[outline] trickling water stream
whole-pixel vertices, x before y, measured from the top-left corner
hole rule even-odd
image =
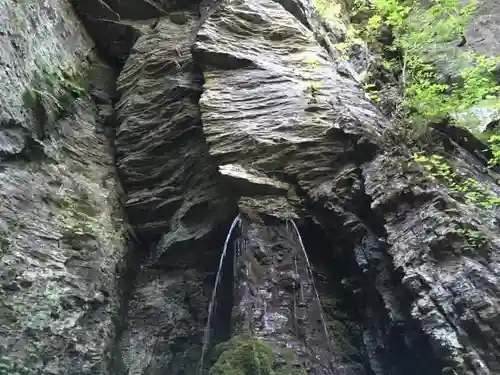
[[[212,318],[216,305],[216,296],[217,292],[221,279],[223,263],[226,256],[227,252],[228,245],[233,231],[237,225],[241,224],[241,218],[239,214],[233,221],[227,234],[221,255],[214,285],[208,309],[207,323],[204,331],[203,344],[198,374],[202,375],[203,372],[204,360],[208,346],[210,342],[210,331]]]
[[[330,353],[332,356],[334,355],[331,343],[330,336],[328,331],[324,314],[323,310],[317,289],[315,284],[311,266],[303,241],[297,226],[293,220],[287,220],[287,229],[289,221],[292,225],[298,238],[300,246],[304,256],[307,266],[308,273],[310,278],[315,295],[318,306],[319,313],[327,343]]]
[[[233,270],[233,278],[232,291],[238,282],[237,272],[238,264],[243,265],[243,278],[251,282],[238,291],[246,290],[240,297],[240,311],[245,311],[248,326],[255,336],[283,344],[287,347],[301,346],[323,370],[314,374],[334,374],[333,362],[326,358],[335,358],[324,314],[314,280],[310,261],[298,228],[293,220],[279,221],[279,223],[258,223],[250,221],[247,225],[239,214],[233,221],[226,236],[208,308],[208,315],[204,333],[198,375],[204,375],[207,353],[216,339],[212,332],[214,316],[219,313],[217,310],[218,292],[222,283],[224,269],[228,267]],[[282,278],[290,273],[293,269],[299,282],[293,284],[294,292],[286,291],[287,284]],[[235,248],[228,262],[225,261],[231,242]],[[279,321],[288,321],[295,327],[291,332]],[[238,226],[241,232],[232,242],[234,231]],[[243,264],[239,263],[243,258]]]

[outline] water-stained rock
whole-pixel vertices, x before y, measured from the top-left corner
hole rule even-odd
[[[346,369],[340,365],[333,350],[335,343],[331,341],[313,280],[307,256],[292,223],[275,219],[257,222],[244,218],[241,224],[240,246],[236,248],[235,261],[235,300],[233,310],[233,328],[236,334],[254,337],[270,344],[275,354],[275,363],[273,367],[277,373],[318,374],[333,374],[339,371],[345,373]]]

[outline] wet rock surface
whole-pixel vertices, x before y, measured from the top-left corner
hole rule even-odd
[[[354,246],[356,262],[365,273],[375,273],[374,280],[382,305],[372,302],[365,343],[372,358],[372,367],[380,367],[377,373],[408,371],[418,374],[420,370],[438,373],[436,366],[462,371],[496,371],[496,359],[487,353],[493,348],[483,348],[484,337],[473,339],[457,320],[450,320],[445,311],[456,311],[458,307],[449,308],[435,297],[432,304],[422,302],[431,298],[432,290],[442,290],[463,284],[456,265],[481,256],[463,253],[467,246],[463,239],[448,237],[453,225],[439,196],[443,194],[428,186],[425,174],[402,148],[400,156],[376,152],[386,147],[381,133],[388,125],[361,92],[355,81],[323,55],[312,35],[288,14],[264,1],[234,1],[226,6],[222,5],[202,26],[195,47],[195,56],[205,71],[205,89],[200,101],[204,130],[212,154],[220,165],[237,160],[273,177],[294,182],[296,190],[315,205],[323,217],[319,221],[334,221],[339,212],[343,215],[344,226],[351,222],[353,232],[347,236],[362,236],[357,240],[373,242]],[[411,363],[418,363],[418,355],[410,353],[417,350],[443,360],[443,365],[430,361],[427,369],[399,364],[382,353],[392,347],[389,343],[393,335],[399,336],[400,343],[407,346],[407,355]],[[419,264],[430,271],[424,279],[430,284],[413,295],[402,282],[418,271]],[[424,249],[434,243],[449,243],[461,250],[458,254],[442,249],[437,258],[426,256]],[[477,292],[490,309],[493,322],[497,309],[496,297]],[[408,231],[412,226],[422,233],[414,243],[418,251],[409,249]],[[497,246],[493,227],[480,227],[490,240],[491,252],[495,254]],[[304,61],[311,57],[317,61],[313,68]],[[457,215],[467,222],[467,208]],[[415,329],[420,325],[430,343]],[[321,87],[314,86],[315,77],[321,77]],[[469,301],[467,309],[482,309]],[[402,323],[408,331],[396,333]],[[381,308],[387,310],[388,316],[381,318]],[[437,233],[427,233],[424,227],[433,228]],[[250,38],[245,31],[250,28],[255,32]],[[386,245],[380,245],[379,236],[387,241]],[[448,270],[447,261],[455,266]],[[314,87],[309,96],[307,87]],[[493,332],[493,327],[482,332]],[[424,217],[428,217],[431,223],[426,223]],[[270,19],[280,19],[271,24]]]
[[[197,24],[195,16],[186,14],[186,23],[180,24],[163,18],[153,30],[139,39],[118,80],[118,88],[122,95],[116,107],[120,125],[116,135],[117,164],[123,183],[125,194],[124,205],[137,235],[146,243],[152,243],[151,249],[140,249],[146,259],[138,274],[127,309],[126,327],[121,338],[119,360],[122,371],[131,374],[141,374],[148,370],[151,374],[161,374],[167,371],[172,374],[196,374],[211,284],[210,276],[217,267],[213,254],[219,253],[221,242],[211,242],[210,238],[228,223],[229,214],[236,211],[235,203],[231,204],[231,193],[224,189],[215,164],[210,163],[210,156],[204,140],[197,103],[201,90],[201,75],[196,71],[190,51]]]
[[[241,366],[230,359],[237,353],[255,353],[266,371],[275,375],[384,374],[495,374],[500,372],[499,319],[498,211],[476,207],[433,179],[391,133],[392,125],[365,93],[332,45],[343,36],[318,18],[310,1],[235,0],[192,3],[149,1],[72,1],[106,58],[123,67],[116,82],[120,96],[113,109],[114,74],[90,52],[94,48],[68,6],[55,0],[11,6],[0,0],[2,85],[0,108],[0,364],[9,371],[43,374],[198,374],[213,284],[228,227],[238,213],[245,218],[222,263],[222,275],[209,342],[206,369],[212,368],[212,375],[224,375]],[[464,176],[476,178],[496,198],[500,190],[495,169],[486,169],[486,156],[476,141],[462,141],[449,130],[435,129],[441,140],[436,150]],[[134,255],[127,258],[116,195],[120,191],[134,241]],[[479,44],[483,31],[496,22],[484,2],[475,29]],[[106,126],[116,116],[118,125],[114,141],[115,161],[105,133],[115,133]],[[305,251],[290,219],[296,220],[305,243]],[[479,245],[464,228],[483,233]],[[124,191],[115,184],[113,161],[117,167]],[[118,282],[122,267],[128,267],[127,277]]]
[[[277,353],[276,371],[283,371],[282,366],[287,367],[290,374],[295,367],[308,374],[333,374],[339,371],[346,374],[352,373],[345,368],[339,365],[334,349],[336,345],[330,338],[323,315],[321,304],[317,296],[309,262],[292,223],[288,221],[271,220],[266,223],[257,223],[244,219],[241,225],[241,236],[235,241],[240,241],[235,256],[235,299],[233,311],[234,329],[236,333],[250,332],[256,337],[267,342],[271,342]],[[286,356],[287,350],[292,353],[291,359]]]

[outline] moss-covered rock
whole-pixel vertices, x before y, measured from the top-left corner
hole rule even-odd
[[[226,342],[219,344],[216,348],[216,352],[217,360],[210,370],[209,375],[306,375],[305,369],[299,364],[289,359],[293,359],[294,355],[293,351],[274,347],[272,343],[246,335],[239,335]]]

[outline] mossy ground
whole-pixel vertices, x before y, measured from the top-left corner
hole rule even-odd
[[[230,340],[221,344],[216,347],[216,354],[217,360],[210,370],[209,375],[305,375],[306,373],[303,367],[296,362],[287,358],[278,364],[276,360],[280,357],[289,356],[294,356],[294,353],[285,353],[271,344],[263,340],[244,335],[234,337]]]

